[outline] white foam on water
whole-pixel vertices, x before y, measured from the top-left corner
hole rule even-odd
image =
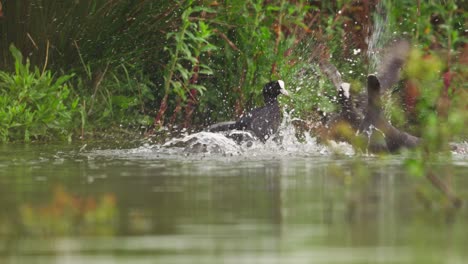
[[[253,135],[246,131],[233,131],[221,133],[201,132],[190,134],[177,138],[173,138],[162,144],[154,144],[146,143],[142,146],[136,148],[126,149],[93,150],[87,153],[88,158],[102,157],[117,158],[156,159],[162,158],[169,159],[187,158],[197,159],[201,158],[218,159],[234,158],[243,159],[266,159],[288,157],[328,156],[338,154],[350,156],[355,154],[352,146],[346,143],[329,142],[329,144],[325,145],[318,143],[316,138],[307,133],[301,135],[300,140],[296,135],[296,130],[292,123],[291,113],[283,112],[283,119],[277,134],[271,137],[265,143],[255,139]]]
[[[468,141],[466,141],[462,142],[452,143],[451,146],[456,148],[453,150],[452,151],[452,156],[454,164],[456,164],[462,166],[468,166]]]
[[[305,133],[299,140],[296,134],[296,130],[292,123],[292,118],[289,113],[283,112],[283,120],[277,134],[271,137],[264,143],[254,138],[249,132],[243,131],[234,131],[222,133],[200,132],[188,135],[181,138],[173,138],[156,149],[162,151],[172,150],[172,154],[178,154],[182,156],[224,157],[228,156],[265,158],[280,157],[295,157],[318,156],[325,156],[335,154],[350,155],[354,155],[354,151],[350,144],[339,142],[331,142],[328,146],[318,143],[316,138],[311,136],[310,133]],[[238,143],[232,139],[233,136],[244,139]],[[137,151],[147,152],[147,149],[137,149]]]
[[[85,153],[89,159],[99,158],[138,159],[146,160],[161,159],[171,159],[178,160],[182,158],[192,160],[206,159],[221,160],[257,160],[291,158],[324,157],[328,157],[338,155],[347,157],[357,155],[350,143],[330,141],[326,145],[318,143],[316,138],[307,133],[301,136],[301,140],[297,138],[295,129],[291,122],[290,116],[285,113],[283,122],[276,137],[271,138],[264,143],[257,140],[248,140],[239,144],[234,140],[221,133],[200,132],[184,136],[180,138],[174,138],[161,145],[146,143],[140,147],[128,149],[116,149],[94,150]],[[452,152],[453,163],[462,166],[468,166],[468,142],[463,142],[450,144],[456,147]],[[247,131],[236,131],[237,133],[249,135]],[[361,153],[359,155],[370,156],[374,156],[369,154]]]
[[[233,140],[220,133],[204,132],[193,133],[182,138],[175,138],[168,141],[161,147],[168,148],[180,148],[180,150],[186,154],[194,154],[198,153],[219,155],[217,154],[230,155],[240,155],[243,151],[240,145],[239,145]]]

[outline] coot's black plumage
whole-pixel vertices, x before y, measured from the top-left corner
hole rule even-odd
[[[281,122],[281,114],[279,104],[277,97],[281,94],[288,95],[288,92],[285,90],[284,81],[280,80],[272,81],[266,84],[263,88],[264,106],[262,107],[256,108],[244,114],[235,122],[225,122],[216,124],[207,129],[212,132],[224,131],[233,129],[250,131],[260,140],[264,141],[277,132]]]
[[[359,128],[359,132],[368,130],[370,126],[374,126],[385,135],[385,141],[389,152],[395,152],[403,148],[412,148],[416,147],[421,143],[421,139],[403,131],[401,131],[393,126],[384,118],[383,114],[381,98],[381,84],[376,75],[369,75],[367,84],[368,98],[367,112],[365,117]]]
[[[403,39],[398,40],[394,40],[385,48],[381,63],[378,66],[378,70],[377,75],[369,75],[367,79],[367,102],[359,102],[360,107],[355,107],[350,91],[350,84],[342,81],[341,75],[338,71],[336,67],[327,60],[320,61],[319,65],[321,70],[332,82],[335,86],[338,92],[338,101],[341,106],[341,111],[335,116],[330,119],[327,125],[332,128],[335,124],[348,123],[353,130],[360,134],[365,131],[371,131],[375,128],[384,135],[384,142],[376,140],[370,139],[370,144],[367,146],[369,150],[378,152],[383,151],[395,152],[402,148],[414,148],[420,144],[421,139],[398,129],[391,125],[384,117],[382,106],[382,94],[393,86],[399,79],[401,69],[409,55],[410,47],[410,43]],[[376,139],[379,139],[377,135]]]
[[[333,127],[333,125],[342,122],[348,123],[353,130],[357,130],[363,118],[361,114],[355,107],[351,95],[350,88],[350,84],[343,82],[340,86],[338,90],[338,102],[341,107],[341,111],[336,115],[331,117],[327,124],[329,127]]]

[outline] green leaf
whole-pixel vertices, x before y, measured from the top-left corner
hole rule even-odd
[[[22,65],[23,60],[23,56],[21,52],[13,45],[15,44],[11,44],[9,48],[10,51],[14,58],[15,62],[21,63]]]
[[[216,10],[208,7],[201,6],[197,6],[192,9],[192,12],[202,12],[202,11],[210,13],[216,13]]]
[[[206,89],[206,87],[202,85],[198,85],[192,84],[191,86],[190,84],[190,89],[195,89],[201,93],[202,95],[203,93]]]
[[[202,74],[211,75],[213,74],[213,70],[208,66],[203,64],[199,66],[201,67],[200,68],[199,73]]]
[[[282,9],[278,6],[269,5],[268,7],[267,5],[267,11],[279,11]]]
[[[73,74],[69,75],[65,75],[61,76],[55,81],[54,85],[55,85],[59,86],[63,84],[69,80],[75,75]]]
[[[178,71],[181,75],[183,79],[183,80],[187,80],[192,76],[189,76],[189,71],[182,66],[183,65],[177,64],[177,67],[176,67]]]
[[[422,161],[417,159],[409,159],[405,160],[405,167],[409,174],[418,177],[423,177],[424,175],[424,165]]]

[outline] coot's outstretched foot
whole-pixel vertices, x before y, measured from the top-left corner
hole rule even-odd
[[[400,130],[391,125],[383,116],[381,98],[381,86],[378,78],[374,75],[369,75],[367,81],[368,101],[367,112],[359,128],[358,132],[363,132],[369,130],[372,126],[374,127],[384,134],[385,140],[389,152],[395,152],[403,148],[412,148],[417,147],[420,143],[421,139]]]
[[[265,105],[262,107],[256,108],[242,115],[239,120],[220,123],[213,125],[207,129],[211,132],[227,131],[235,129],[240,130],[246,130],[250,131],[259,139],[264,142],[272,135],[276,133],[281,123],[281,114],[279,104],[277,98],[280,94],[289,95],[285,88],[284,81],[280,80],[267,83],[263,88],[263,94]]]

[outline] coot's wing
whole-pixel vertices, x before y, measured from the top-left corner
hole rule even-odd
[[[269,138],[269,136],[277,132],[281,122],[281,118],[279,106],[276,104],[272,105],[269,105],[261,108],[257,111],[255,115],[252,116],[252,120],[248,129],[249,130],[253,131],[256,136],[263,141]]]
[[[236,123],[235,125],[235,129],[242,130],[246,130],[251,128],[252,122],[254,119],[254,117],[261,115],[262,109],[265,107],[261,107],[252,110],[248,112],[243,114]]]
[[[406,61],[409,55],[410,49],[410,44],[407,40],[403,39],[393,40],[384,50],[382,59],[377,70],[377,78],[379,79],[381,87],[381,92],[385,91],[395,84],[399,80],[400,76],[400,71],[402,67]]]

